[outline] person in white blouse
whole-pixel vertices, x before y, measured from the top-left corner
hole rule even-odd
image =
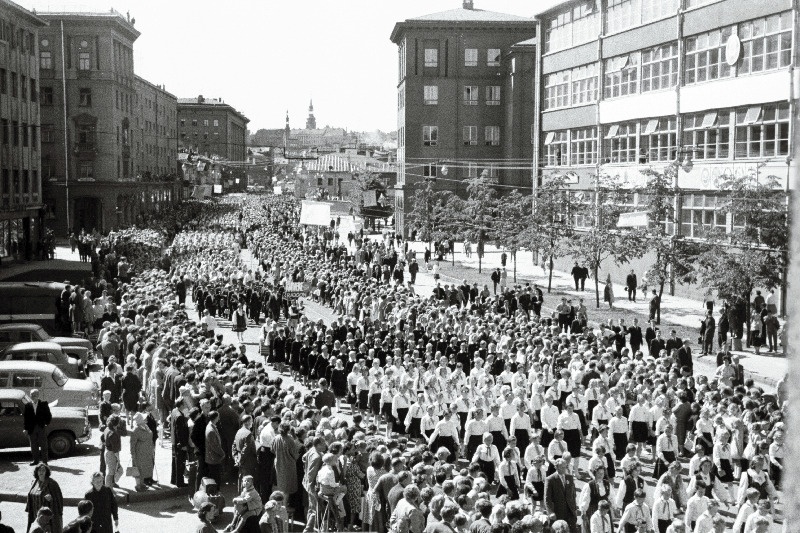
[[[526,469],[532,468],[537,457],[542,457],[544,460],[545,454],[544,447],[540,444],[541,436],[541,432],[535,430],[531,437],[531,442],[524,451],[523,460],[522,459],[523,465]]]
[[[559,414],[558,408],[553,405],[553,399],[549,396],[545,396],[545,403],[540,412],[540,418],[542,426],[542,438],[541,436],[542,446],[548,447],[554,436],[554,432],[557,427]]]
[[[436,414],[436,407],[432,404],[428,404],[426,407],[426,414],[422,418],[420,424],[420,428],[423,438],[430,439],[436,426],[439,422],[439,418]]]
[[[673,425],[669,423],[664,426],[664,433],[661,434],[656,441],[656,448],[655,452],[656,462],[654,469],[653,476],[655,479],[659,479],[661,475],[667,471],[668,465],[677,459],[678,447],[678,441],[677,437],[673,432]]]
[[[665,533],[675,518],[679,513],[677,506],[672,498],[672,492],[669,486],[663,484],[658,499],[653,503],[652,522],[653,531],[660,533]]]
[[[637,444],[637,457],[641,457],[642,452],[652,430],[652,415],[645,402],[646,398],[643,394],[639,394],[637,398],[637,403],[631,409],[628,417],[629,425],[629,440]]]
[[[746,493],[746,497],[744,502],[740,507],[733,525],[732,530],[733,533],[742,533],[745,527],[746,522],[750,515],[757,512],[758,506],[759,493],[757,489],[749,488]]]
[[[606,500],[603,500],[599,502],[597,511],[592,514],[589,523],[589,533],[613,533],[613,528],[610,503]]]
[[[487,477],[490,483],[494,483],[496,479],[496,473],[499,471],[501,459],[497,448],[493,443],[492,433],[486,432],[483,436],[482,444],[478,446],[474,454],[471,458],[471,462],[479,464],[481,470]]]

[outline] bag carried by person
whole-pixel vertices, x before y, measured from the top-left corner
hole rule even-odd
[[[132,466],[127,467],[125,471],[125,473],[127,476],[136,478],[141,477],[140,471],[138,467],[134,466],[130,465]]]

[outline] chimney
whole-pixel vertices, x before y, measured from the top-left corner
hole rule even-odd
[[[474,9],[473,2],[473,0],[463,0],[463,9],[467,9],[470,10]]]

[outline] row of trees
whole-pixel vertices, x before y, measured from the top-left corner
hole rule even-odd
[[[571,191],[566,177],[559,175],[545,176],[533,195],[516,190],[503,194],[484,176],[468,180],[465,197],[435,188],[433,181],[422,182],[415,193],[408,221],[422,241],[454,240],[476,243],[480,270],[484,244],[491,243],[510,252],[516,278],[516,251],[528,250],[546,258],[549,271],[548,288],[550,292],[555,259],[569,256],[585,265],[594,277],[596,305],[600,305],[599,273],[603,265],[612,262],[621,265],[646,255],[653,258],[641,280],[644,287],[655,289],[661,297],[666,286],[676,283],[700,283],[707,291],[735,305],[748,305],[752,291],[757,287],[770,288],[780,285],[787,264],[788,222],[786,195],[781,191],[777,178],[754,175],[721,177],[717,183],[722,194],[717,199],[716,214],[730,222],[726,227],[703,223],[703,239],[684,238],[676,231],[682,221],[677,219],[677,166],[671,164],[662,171],[651,169],[646,172],[644,185],[634,188],[624,188],[613,178],[599,177],[594,191]],[[636,192],[638,196],[637,211],[646,212],[646,224],[620,228],[620,215],[630,210],[631,198]]]

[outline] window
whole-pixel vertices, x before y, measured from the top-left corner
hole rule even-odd
[[[499,146],[500,142],[500,126],[485,126],[485,144],[488,146]]]
[[[22,147],[29,147],[29,128],[27,123],[23,122],[22,124],[21,122],[21,128],[22,136],[21,134],[22,142]]]
[[[590,41],[599,35],[599,18],[595,0],[589,0],[574,7],[568,8],[554,15],[545,22],[545,53],[552,52]]]
[[[608,0],[608,5],[606,15],[606,33],[614,33],[631,27],[638,24],[640,16],[638,9],[638,3],[633,0]]]
[[[438,67],[438,48],[425,48],[424,53],[424,67]]]
[[[569,71],[562,71],[547,75],[545,78],[545,96],[544,109],[554,109],[564,107],[569,105]]]
[[[94,129],[92,126],[83,124],[77,127],[78,143],[86,147],[90,147],[94,145],[95,140],[94,135]]]
[[[92,92],[91,88],[79,88],[79,105],[82,107],[92,107]]]
[[[468,146],[469,145],[478,145],[477,134],[477,126],[464,126],[462,130],[463,132],[463,144]]]
[[[639,163],[643,164],[656,161],[672,161],[676,158],[677,152],[677,136],[676,121],[674,117],[664,117],[645,120],[640,123],[640,146]]]
[[[570,131],[570,160],[572,165],[588,165],[597,163],[597,131],[595,127],[587,127],[589,128],[574,129]]]
[[[198,123],[197,119],[192,119],[192,126],[196,127],[198,124]]]
[[[710,112],[688,115],[684,118],[683,131],[683,145],[694,147],[693,155],[694,159],[717,159],[728,158],[730,153],[729,149],[730,137],[729,127],[730,115],[728,111]]]
[[[2,68],[0,68],[0,94],[6,94],[7,92],[7,73],[6,69]]]
[[[685,85],[727,77],[731,75],[731,68],[725,61],[725,45],[732,32],[732,28],[728,27],[686,38],[685,67]]]
[[[738,34],[742,42],[742,52],[741,65],[736,73],[746,74],[785,67],[791,63],[792,25],[791,11],[782,13],[740,24]]]
[[[0,138],[2,138],[2,144],[7,146],[10,142],[10,138],[9,123],[8,119],[0,119]]]
[[[789,137],[789,107],[787,102],[775,105],[755,106],[736,110],[735,149],[735,158],[771,157],[788,155]]]
[[[45,106],[52,106],[54,101],[54,92],[52,87],[47,87],[43,86],[40,90],[40,105]]]
[[[93,162],[89,161],[81,161],[79,165],[79,179],[94,179],[93,170]]]
[[[12,145],[15,146],[19,146],[20,142],[19,135],[19,123],[16,121],[12,121]]]
[[[41,124],[41,143],[51,143],[55,142],[54,135],[54,128],[52,124]]]
[[[437,146],[438,142],[438,126],[423,126],[423,146]]]
[[[464,86],[464,93],[463,95],[464,105],[478,105],[479,91],[479,86]]]
[[[486,86],[486,105],[500,105],[501,95],[501,86]]]
[[[27,98],[28,83],[27,78],[26,76],[22,75],[20,77],[20,95],[23,100]]]
[[[642,6],[641,21],[644,23],[659,19],[676,14],[679,7],[679,0],[641,0]]]
[[[438,86],[434,85],[424,86],[424,105],[438,105]]]
[[[52,63],[52,53],[49,51],[41,51],[40,54],[40,70],[50,70],[53,68]]]
[[[91,69],[91,60],[89,52],[79,52],[78,69],[82,71],[87,71]]]
[[[501,50],[491,48],[487,50],[487,66],[493,67],[500,66]]]
[[[43,379],[40,375],[31,373],[23,373],[20,372],[12,374],[12,388],[40,388],[43,384]]]
[[[638,52],[632,54],[611,58],[606,60],[606,70],[604,82],[604,98],[610,98],[622,96],[637,93]]]
[[[472,48],[465,49],[465,53],[464,66],[467,67],[476,67],[478,64],[478,49]]]
[[[613,163],[636,162],[636,123],[624,123],[609,125],[606,129],[604,152],[607,157],[607,162]]]
[[[204,119],[203,121],[203,125],[204,127],[208,127],[209,125],[209,121],[208,119]]]
[[[714,228],[725,230],[728,227],[726,214],[717,209],[717,197],[708,195],[698,194],[688,194],[684,196],[683,203],[681,209],[681,220],[682,234],[687,237],[703,237],[706,232]]]
[[[437,168],[436,164],[431,163],[423,165],[423,176],[427,178],[433,178],[437,177]]]
[[[215,127],[219,127],[219,121],[218,119],[214,119],[213,122],[213,126]]]
[[[180,119],[180,124],[181,128],[185,127],[185,119]]]
[[[16,73],[12,72],[10,76],[11,92],[11,96],[13,97],[17,97],[18,95],[18,87],[17,83],[18,81],[18,77]]]
[[[36,79],[34,78],[30,78],[29,81],[29,97],[30,101],[34,102],[38,99],[36,88]]]
[[[576,105],[596,102],[598,97],[598,86],[597,63],[571,69],[571,91],[572,105]]]
[[[548,132],[545,138],[545,158],[547,166],[559,166],[567,164],[568,136],[568,130],[561,131],[552,131]]]
[[[667,44],[643,51],[642,58],[641,91],[644,92],[658,90],[673,87],[677,84],[678,56],[678,47],[677,43]]]

